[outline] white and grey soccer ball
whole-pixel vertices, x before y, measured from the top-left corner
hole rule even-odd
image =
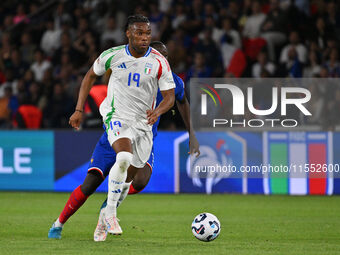
[[[216,216],[210,213],[202,213],[198,215],[197,215],[193,221],[192,224],[192,232],[195,237],[200,240],[203,241],[207,242],[212,241],[218,237],[220,233],[221,227],[220,223]]]

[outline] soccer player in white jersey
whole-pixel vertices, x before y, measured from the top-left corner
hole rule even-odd
[[[131,165],[128,169],[126,183],[129,185],[125,185],[120,196],[117,206],[122,204],[122,203],[128,194],[135,194],[141,191],[147,184],[152,173],[155,154],[153,149],[146,165],[142,168],[137,168]],[[176,104],[184,122],[190,137],[189,140],[190,153],[196,155],[197,158],[200,154],[199,145],[190,121],[190,113],[189,111],[190,107],[184,91],[184,83],[180,77],[173,73],[173,77],[175,84],[175,96]],[[101,139],[102,142],[98,143],[92,155],[92,161],[89,167],[95,167],[105,170],[110,169],[114,163],[114,158],[110,157],[114,151],[109,144],[106,137],[106,133],[104,133]],[[94,232],[94,241],[106,241],[107,233],[105,220],[105,210],[107,204],[107,200],[105,200],[100,209],[98,223]],[[167,47],[161,42],[156,41],[151,42],[150,46],[155,49],[165,57],[167,58],[168,54]],[[157,131],[160,118],[153,126],[153,141],[157,136]],[[163,99],[159,90],[157,94],[156,107]]]
[[[160,115],[168,111],[174,105],[174,83],[170,67],[166,59],[158,52],[150,47],[151,35],[150,23],[146,17],[138,15],[128,17],[126,33],[129,44],[112,48],[105,51],[100,55],[83,79],[75,112],[70,118],[70,125],[78,130],[82,121],[84,105],[89,92],[97,77],[102,75],[110,68],[112,72],[109,80],[107,96],[101,105],[100,110],[106,130],[109,143],[116,153],[116,161],[109,173],[107,206],[105,212],[105,219],[108,233],[121,235],[122,231],[117,219],[117,203],[125,183],[128,168],[130,164],[138,168],[143,167],[149,158],[152,147],[152,126],[157,120]],[[102,181],[97,178],[105,175],[100,169],[90,169],[84,183],[73,191],[62,212],[57,220],[49,231],[49,238],[55,238],[60,239],[63,225],[67,220],[86,200],[98,187],[96,183]],[[155,103],[158,87],[162,94],[164,100],[155,108]]]

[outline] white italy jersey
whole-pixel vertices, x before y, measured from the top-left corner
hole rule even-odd
[[[152,126],[147,124],[147,116],[146,111],[155,107],[158,88],[162,91],[171,89],[175,87],[170,67],[166,59],[157,51],[150,47],[144,56],[139,58],[133,57],[129,51],[128,45],[124,45],[112,48],[103,52],[97,59],[93,65],[93,69],[96,75],[101,76],[109,69],[113,71],[109,79],[107,96],[100,106],[100,114],[102,115],[104,123],[108,124],[112,118],[119,118],[130,122],[138,128],[149,131],[152,129]]]

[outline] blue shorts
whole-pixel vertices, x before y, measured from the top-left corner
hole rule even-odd
[[[93,171],[98,171],[102,176],[104,180],[106,177],[109,173],[116,160],[116,153],[110,145],[108,139],[107,133],[105,131],[103,134],[96,145],[91,158],[88,169],[88,172]],[[146,164],[150,167],[152,172],[154,160],[154,150],[152,146],[152,150],[149,158]]]

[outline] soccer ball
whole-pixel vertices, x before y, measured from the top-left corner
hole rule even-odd
[[[198,215],[197,215],[193,221],[192,224],[192,232],[195,237],[200,240],[203,241],[207,242],[212,241],[217,238],[220,233],[221,226],[219,221],[216,216],[210,213],[202,213]]]

